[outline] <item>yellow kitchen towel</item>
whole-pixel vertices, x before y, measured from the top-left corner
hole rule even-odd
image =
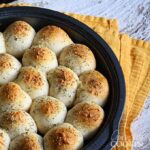
[[[145,87],[145,86],[148,81],[146,80],[150,79],[146,76],[149,69],[149,61],[145,52],[146,51],[146,47],[143,48],[143,45],[145,45],[145,41],[141,47],[141,40],[136,40],[129,38],[127,35],[123,37],[126,38],[123,42],[127,43],[125,47],[127,53],[129,50],[128,56],[125,57],[126,61],[125,65],[121,63],[125,76],[126,83],[128,83],[127,86],[127,94],[125,108],[120,127],[120,134],[119,139],[117,145],[114,149],[123,150],[127,150],[132,149],[133,142],[132,135],[130,129],[132,121],[137,117],[137,113],[139,113],[141,109],[142,108],[149,91],[150,91],[150,87],[148,86]],[[143,95],[143,99],[141,99],[140,104],[141,105],[139,105],[137,100],[135,100],[137,92],[140,89],[143,93],[143,87],[145,92],[146,89],[146,91]],[[126,67],[130,66],[131,65],[131,70],[129,70]],[[129,78],[127,78],[128,72],[130,72],[130,74]],[[148,41],[146,44],[148,50],[148,47],[149,49],[148,43],[149,45]],[[131,63],[129,64],[128,60],[130,59],[128,58],[130,57]],[[120,51],[124,54],[122,51],[124,49],[120,48],[123,49]],[[142,84],[145,82],[144,87]],[[136,109],[136,106],[138,106],[138,109]],[[121,38],[121,42],[122,44],[122,40]],[[130,52],[130,56],[129,56],[129,54]],[[140,45],[139,43],[140,41]],[[127,46],[128,44],[128,48]]]
[[[137,92],[136,92],[134,100],[132,102],[132,109],[130,109],[128,113],[126,122],[125,126],[126,136],[128,140],[129,138],[129,143],[131,140],[131,144],[130,145],[132,146],[133,139],[132,134],[130,128],[132,123],[141,111],[142,106],[143,107],[145,100],[148,95],[150,91],[150,57],[148,57],[150,53],[150,44],[149,42],[141,41],[143,40],[132,39],[131,45],[132,45],[134,51],[137,51],[135,50],[142,52],[142,54],[145,54],[145,59],[143,65],[143,69],[141,71],[141,76],[140,76],[137,88],[136,87]],[[132,149],[132,147],[129,147],[129,149]]]
[[[124,116],[123,120],[124,124],[123,123],[124,128],[124,132],[123,134],[125,139],[122,142],[123,146],[128,149],[131,147],[131,140],[129,140],[126,134],[126,123],[128,119],[128,113],[129,113],[132,108],[133,110],[133,104],[135,96],[137,92],[139,86],[141,86],[141,81],[145,75],[145,71],[147,68],[147,64],[146,57],[145,53],[144,53],[138,49],[136,49],[132,48],[132,43],[131,45],[130,53],[131,59],[131,70],[129,78],[128,95],[127,93],[126,102],[127,102],[125,106]]]
[[[97,17],[92,16],[88,16],[76,14],[68,13],[64,13],[66,14],[73,17],[78,20],[86,24],[87,25],[100,35],[101,35],[102,38],[105,39],[105,40],[113,50],[116,55],[119,61],[120,57],[120,41],[118,25],[118,21],[115,19],[109,19]]]
[[[21,6],[30,6],[32,5],[28,3],[24,3],[12,4],[8,4],[2,3],[4,4],[0,4],[0,8],[6,7],[10,7]]]
[[[125,149],[127,150],[132,149],[132,147],[133,139],[128,137],[130,132],[131,137],[133,136],[132,135],[130,131],[131,124],[137,115],[141,110],[148,94],[150,90],[149,86],[146,87],[146,92],[145,89],[145,85],[149,79],[149,77],[147,74],[148,70],[147,55],[144,53],[150,53],[147,49],[150,48],[148,42],[143,44],[144,45],[141,49],[141,39],[140,42],[135,42],[135,40],[130,38],[127,34],[119,35],[117,24],[117,20],[113,19],[116,25],[110,27],[108,19],[105,19],[105,24],[100,22],[98,27],[95,29],[94,27],[97,22],[98,18],[96,17],[95,22],[92,16],[90,25],[86,24],[88,25],[103,37],[112,49],[116,55],[118,51],[120,52],[119,56],[119,60],[123,70],[125,78],[126,84],[126,89],[127,93],[126,98],[125,107],[122,119],[120,124],[119,139],[117,144],[114,148],[114,149],[121,150]],[[145,93],[143,95],[143,99],[141,99],[141,105],[137,104],[135,99],[137,94],[139,94],[136,92],[140,89],[141,93],[144,89]],[[85,20],[90,17],[88,16],[87,18],[76,14],[68,14],[84,23],[86,22]],[[120,39],[120,42],[115,42],[117,41],[113,39],[117,36],[115,36],[112,34],[107,34],[113,31],[114,31]],[[111,45],[117,45],[118,43],[120,47],[120,51],[113,48],[116,47]],[[133,108],[134,105],[138,105],[138,110]],[[132,120],[129,126],[128,120]],[[100,30],[103,32],[98,32],[98,30]],[[133,116],[132,113],[137,114]],[[101,21],[104,18],[100,18]],[[109,38],[111,40],[108,40],[108,36]],[[107,21],[107,26],[106,24]],[[135,111],[136,113],[133,112]],[[130,116],[129,114],[130,111]]]
[[[150,55],[150,44],[141,40],[132,39],[127,35],[125,34],[119,35],[119,31],[118,22],[116,19],[110,19],[102,18],[91,16],[80,15],[78,14],[66,13],[66,14],[71,16],[86,24],[99,34],[109,45],[112,49],[116,55],[122,67],[124,73],[126,84],[126,89],[127,93],[124,113],[123,116],[120,126],[119,140],[117,146],[114,147],[114,149],[119,150],[123,150],[123,149],[127,150],[132,149],[132,144],[133,140],[131,131],[130,130],[131,124],[138,115],[140,112],[142,108],[146,98],[150,91],[150,58],[148,58],[148,55]],[[0,5],[0,9],[1,7],[18,6],[25,6],[28,4],[17,4],[13,5],[3,4],[4,5]]]
[[[127,116],[127,109],[129,93],[129,80],[131,69],[131,64],[132,66],[131,61],[132,63],[131,58],[131,38],[126,34],[121,34],[120,37],[120,52],[121,50],[120,59],[120,64],[121,64],[125,79],[126,85],[126,98],[124,112],[122,116],[122,120],[121,121],[119,131],[119,135],[117,145],[117,146],[113,148],[116,149],[121,149],[123,150],[124,148],[125,143],[126,145],[125,129],[125,123]]]

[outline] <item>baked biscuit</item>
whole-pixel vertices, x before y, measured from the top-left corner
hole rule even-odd
[[[81,132],[85,140],[90,139],[96,132],[102,123],[104,118],[104,112],[102,108],[98,105],[94,103],[90,102],[81,102],[76,105],[71,109],[69,110],[67,114],[66,121],[67,122],[71,124],[78,130]]]
[[[53,25],[49,25],[42,28],[42,29],[38,31],[34,39],[33,43],[34,47],[36,45],[49,48],[50,49],[54,52],[55,52],[56,55],[58,55],[62,49],[63,48],[66,46],[67,46],[73,43],[69,36],[68,35],[64,30],[59,27]]]
[[[84,101],[90,101],[94,102],[99,105],[102,106],[106,103],[108,95],[109,95],[109,87],[107,79],[99,72],[94,70],[95,71],[92,71],[84,73],[79,77],[80,81],[81,81],[79,87],[78,85],[77,93],[76,97],[75,104]]]
[[[29,49],[25,51],[25,52],[22,59],[23,66],[32,66],[44,73],[46,73],[52,69],[56,68],[58,65],[57,59],[55,53],[48,48],[42,47],[33,47]]]
[[[51,128],[57,124],[63,123],[65,119],[67,111],[66,106],[60,101],[52,97],[48,96],[43,96],[35,99],[34,100],[31,107],[30,112],[31,115],[35,121],[37,125],[37,127],[40,133],[44,134]]]
[[[17,76],[21,67],[21,63],[14,57],[6,53],[4,54],[0,54],[0,84],[4,84],[14,80]]]
[[[0,54],[3,53],[7,52],[6,51],[5,42],[4,38],[3,33],[0,32]]]
[[[9,145],[10,141],[10,137],[9,136],[6,132],[5,130],[1,129],[0,130],[0,150],[8,150]]]
[[[15,138],[17,136],[23,133],[30,132],[37,132],[37,128],[35,123],[31,116],[26,112],[21,110],[12,110],[14,111],[9,111],[1,114],[0,117],[0,127],[6,130],[8,133],[11,139]]]
[[[49,72],[48,73],[48,79],[50,87],[49,90],[49,95],[54,97],[60,100],[68,107],[72,106],[73,102],[74,101],[77,88],[79,80],[76,74],[70,69],[64,66],[60,66],[55,69]]]
[[[96,68],[96,61],[94,56],[91,50],[86,46],[82,44],[72,44],[68,46],[64,47],[60,54],[59,59],[59,61],[58,59],[60,65],[65,66],[69,68],[74,71],[77,75],[80,75],[81,73],[93,70]]]
[[[62,123],[64,124],[61,124],[49,130],[44,137],[44,144],[45,150],[77,150],[81,149],[81,148],[83,145],[83,137],[81,133],[70,124],[66,123]]]
[[[40,96],[48,95],[49,87],[48,82],[44,74],[36,69],[30,66],[28,67],[22,67],[18,76],[15,82],[20,85],[20,86],[23,90],[27,92],[32,99],[36,98]]]
[[[22,134],[13,139],[10,144],[9,149],[10,150],[43,150],[43,140],[41,136],[35,133],[28,132],[23,134]]]
[[[23,21],[16,21],[14,22],[8,26],[4,32],[4,34],[6,49],[7,53],[8,53],[16,57],[21,57],[23,54],[25,50],[26,49],[30,47],[32,43],[33,39],[35,35],[35,31],[27,22]]]
[[[0,113],[2,112],[13,110],[21,110],[28,111],[32,102],[32,101],[29,95],[20,88],[18,84],[11,82],[10,82],[6,84],[1,86],[0,89]]]

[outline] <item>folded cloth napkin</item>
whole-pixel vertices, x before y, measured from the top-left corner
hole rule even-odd
[[[126,92],[127,90],[126,98],[125,107],[122,119],[120,124],[120,128],[118,141],[114,149],[121,150],[125,149],[126,150],[132,149],[133,141],[131,130],[130,130],[132,122],[133,122],[140,112],[148,95],[150,91],[150,58],[148,58],[148,54],[150,54],[150,43],[141,40],[131,39],[128,35],[124,34],[119,34],[117,23],[118,21],[114,19],[114,20],[110,19],[93,17],[94,16],[87,16],[72,14],[66,13],[69,15],[85,23],[94,30],[98,33],[100,34],[109,45],[112,49],[116,55],[122,67],[124,73],[126,85]],[[95,29],[95,25],[97,26]]]
[[[116,145],[115,145],[113,149],[116,150],[128,150],[132,149],[133,141],[133,139],[131,129],[131,125],[132,123],[142,110],[144,103],[147,97],[150,92],[150,57],[148,57],[150,54],[150,43],[140,40],[130,38],[127,34],[119,34],[119,30],[118,21],[115,19],[109,19],[91,16],[87,16],[78,14],[67,13],[65,14],[69,15],[86,24],[101,36],[109,45],[112,49],[116,55],[120,63],[125,77],[127,95],[126,93],[126,99],[124,112],[122,118],[120,125],[118,141]],[[17,4],[13,5],[3,4],[0,7],[0,8],[4,7],[23,6],[29,6],[29,4]]]

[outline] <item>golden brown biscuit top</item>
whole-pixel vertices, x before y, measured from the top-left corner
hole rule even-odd
[[[52,56],[49,49],[47,48],[41,48],[35,47],[37,48],[32,48],[31,50],[31,54],[32,58],[34,58],[36,60],[46,60],[51,59],[51,55]]]
[[[11,61],[12,63],[10,56],[7,54],[0,54],[0,69],[4,69],[5,68],[6,69],[11,67],[12,65]]]
[[[43,101],[41,105],[41,109],[42,113],[48,115],[55,114],[56,113],[58,109],[58,104],[57,106],[56,102],[50,101]]]
[[[0,133],[0,149],[2,149],[4,145],[4,140],[3,133]]]
[[[59,85],[64,86],[71,85],[74,80],[73,81],[74,77],[73,74],[69,71],[65,69],[57,69],[56,71],[55,69],[55,74],[58,81]]]
[[[10,31],[16,35],[14,36],[20,37],[24,37],[28,35],[31,29],[31,26],[27,23],[23,21],[18,21],[14,22],[11,26],[10,30],[12,30]]]
[[[26,69],[22,70],[23,76],[23,81],[30,86],[36,88],[36,87],[40,87],[40,86],[44,85],[44,83],[42,79],[41,74],[35,70],[31,68],[27,68],[29,69],[24,70]]]
[[[85,46],[80,44],[73,44],[71,45],[70,46],[70,47],[75,55],[79,56],[79,57],[83,58],[87,55],[87,51],[89,51],[88,47]]]
[[[39,143],[38,142],[37,138],[33,136],[29,136],[24,138],[23,137],[22,142],[21,140],[18,148],[18,150],[19,150],[19,148],[23,150],[40,150],[41,148]]]
[[[4,97],[4,99],[3,98],[0,100],[4,100],[5,98],[8,100],[12,101],[16,100],[17,97],[18,99],[19,95],[20,97],[21,91],[20,87],[16,84],[12,82],[8,82],[10,83],[3,85],[0,89],[0,96]]]
[[[7,126],[8,124],[8,126],[15,123],[25,123],[26,121],[25,116],[24,118],[24,113],[21,111],[11,111],[13,112],[8,112],[3,115],[2,118],[3,124]]]
[[[46,39],[47,38],[52,37],[50,38],[54,37],[53,38],[57,35],[59,35],[59,37],[63,36],[67,36],[68,35],[64,32],[66,31],[64,31],[60,28],[56,26],[51,25],[53,26],[49,25],[45,27],[40,30],[42,38]]]
[[[96,96],[98,96],[102,94],[103,91],[104,93],[104,89],[108,89],[108,86],[107,79],[97,71],[91,71],[93,72],[86,73],[80,76],[80,80],[82,81],[84,87],[85,86],[87,87],[87,91],[92,94]]]
[[[68,55],[72,55],[72,54],[80,58],[85,59],[93,59],[93,55],[91,51],[87,46],[80,44],[72,44],[70,45],[64,49],[67,50],[68,54]]]
[[[69,147],[70,146],[74,145],[75,141],[76,141],[77,135],[76,135],[74,130],[70,128],[61,128],[54,130],[52,134],[53,141],[54,147],[55,145],[58,150],[60,148],[58,147],[63,147],[65,145]]]
[[[100,114],[100,110],[96,107],[93,105],[91,105],[87,103],[84,103],[79,106],[81,107],[79,107],[75,110],[74,114],[77,120],[78,120],[87,126],[90,126],[97,125],[97,124],[99,121],[101,117]]]

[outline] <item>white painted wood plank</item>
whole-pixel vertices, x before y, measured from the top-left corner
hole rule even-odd
[[[150,19],[150,0],[71,0],[73,1],[65,0],[54,0],[56,1],[50,0],[19,0],[16,2],[31,2],[33,5],[51,9],[59,11],[63,11],[72,12],[90,15],[107,17],[110,18],[116,18],[119,20],[120,26],[120,30],[121,32],[125,32],[129,34],[133,37],[148,40],[150,41],[150,34],[148,34],[150,30],[150,25],[149,27]]]

